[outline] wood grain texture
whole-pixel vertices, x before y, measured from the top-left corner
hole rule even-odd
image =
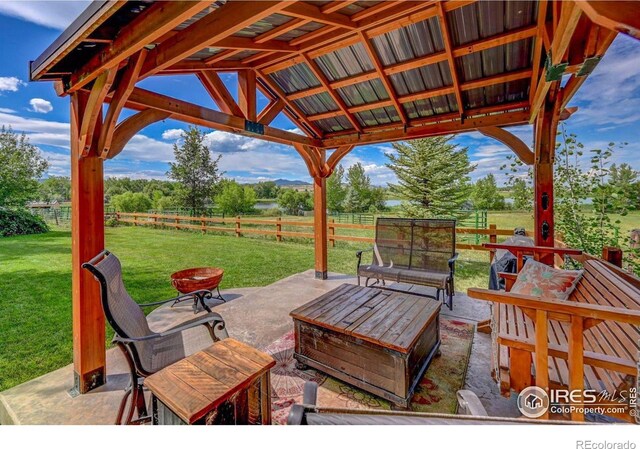
[[[269,400],[264,391],[243,393],[258,381],[262,385],[261,377],[268,375],[269,369],[275,365],[273,358],[247,345],[231,339],[225,339],[166,368],[150,376],[145,380],[145,384],[156,398],[165,405],[183,421],[190,424],[200,420],[219,406],[235,397],[236,409],[240,422],[255,415],[255,410],[239,410],[254,405],[251,399]]]

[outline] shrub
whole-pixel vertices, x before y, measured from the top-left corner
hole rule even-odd
[[[148,196],[142,193],[125,192],[125,193],[113,196],[111,199],[111,206],[115,208],[119,212],[146,212],[153,207],[152,201]]]
[[[41,217],[35,215],[24,209],[8,209],[0,208],[0,236],[7,237],[5,236],[36,234],[48,232],[49,229],[47,225]]]
[[[119,222],[116,218],[110,218],[105,221],[105,226],[108,227],[115,227],[119,226],[120,223]]]

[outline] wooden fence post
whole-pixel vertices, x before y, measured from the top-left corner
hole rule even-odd
[[[137,215],[134,214],[133,218],[134,224],[134,226],[137,226],[138,225],[137,220]]]
[[[205,217],[203,216],[201,217],[201,221],[202,233],[205,234],[206,234],[206,232]]]
[[[281,233],[282,229],[281,221],[281,217],[277,217],[276,224],[276,238],[277,242],[281,242],[282,241],[282,237]]]
[[[235,225],[235,231],[236,237],[240,237],[241,235],[241,224],[240,220],[241,218],[240,216],[236,216]]]
[[[178,216],[176,216],[175,219],[175,228],[176,230],[180,229],[180,220]]]
[[[330,219],[329,230],[329,241],[331,242],[331,246],[335,248],[336,241],[334,235],[335,237],[335,225],[334,227],[335,219],[333,218]]]
[[[497,243],[497,234],[495,233],[496,229],[496,225],[495,224],[491,224],[490,223],[489,228],[491,232],[489,236],[490,242],[491,243]],[[489,259],[490,263],[492,262],[495,255],[495,251],[493,249],[489,254]]]

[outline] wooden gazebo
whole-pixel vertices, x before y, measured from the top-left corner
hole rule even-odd
[[[570,116],[569,101],[599,61],[619,31],[638,37],[640,5],[634,2],[558,1],[163,1],[95,1],[30,67],[31,80],[54,81],[57,94],[71,98],[73,325],[76,387],[81,394],[105,382],[105,326],[98,285],[80,266],[104,248],[103,161],[118,155],[132,136],[150,124],[167,118],[293,146],[302,158],[314,180],[316,277],[327,277],[327,236],[325,179],[354,146],[477,130],[506,144],[526,164],[533,165],[535,176],[535,244],[552,247],[554,238],[552,166],[557,122]],[[150,76],[196,75],[218,107],[214,110],[137,87],[138,82]],[[502,127],[533,122],[535,148],[531,149]],[[282,112],[301,129],[301,134],[275,128],[269,124]],[[238,98],[234,99],[221,80],[219,72],[237,72]],[[256,109],[256,97],[258,90],[271,101],[261,112]],[[119,121],[124,108],[137,112]]]

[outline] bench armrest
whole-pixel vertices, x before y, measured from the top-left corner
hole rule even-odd
[[[367,252],[375,250],[374,249],[373,245],[372,247],[366,249],[360,250],[359,249],[356,253],[357,260],[357,266],[358,268],[361,264],[361,260],[363,252]]]
[[[474,416],[478,416],[489,417],[488,413],[475,393],[469,390],[458,390],[456,394],[459,407],[459,414],[466,415]]]
[[[448,263],[451,273],[454,273],[455,271],[455,263],[459,256],[459,253],[455,252],[453,257],[448,260]]]
[[[640,325],[640,310],[633,310],[600,305],[579,303],[572,301],[563,301],[543,298],[507,292],[475,288],[471,288],[467,290],[467,295],[471,298],[518,306],[525,309],[542,310],[548,312],[562,314],[571,316],[572,315],[599,320],[606,320]]]

